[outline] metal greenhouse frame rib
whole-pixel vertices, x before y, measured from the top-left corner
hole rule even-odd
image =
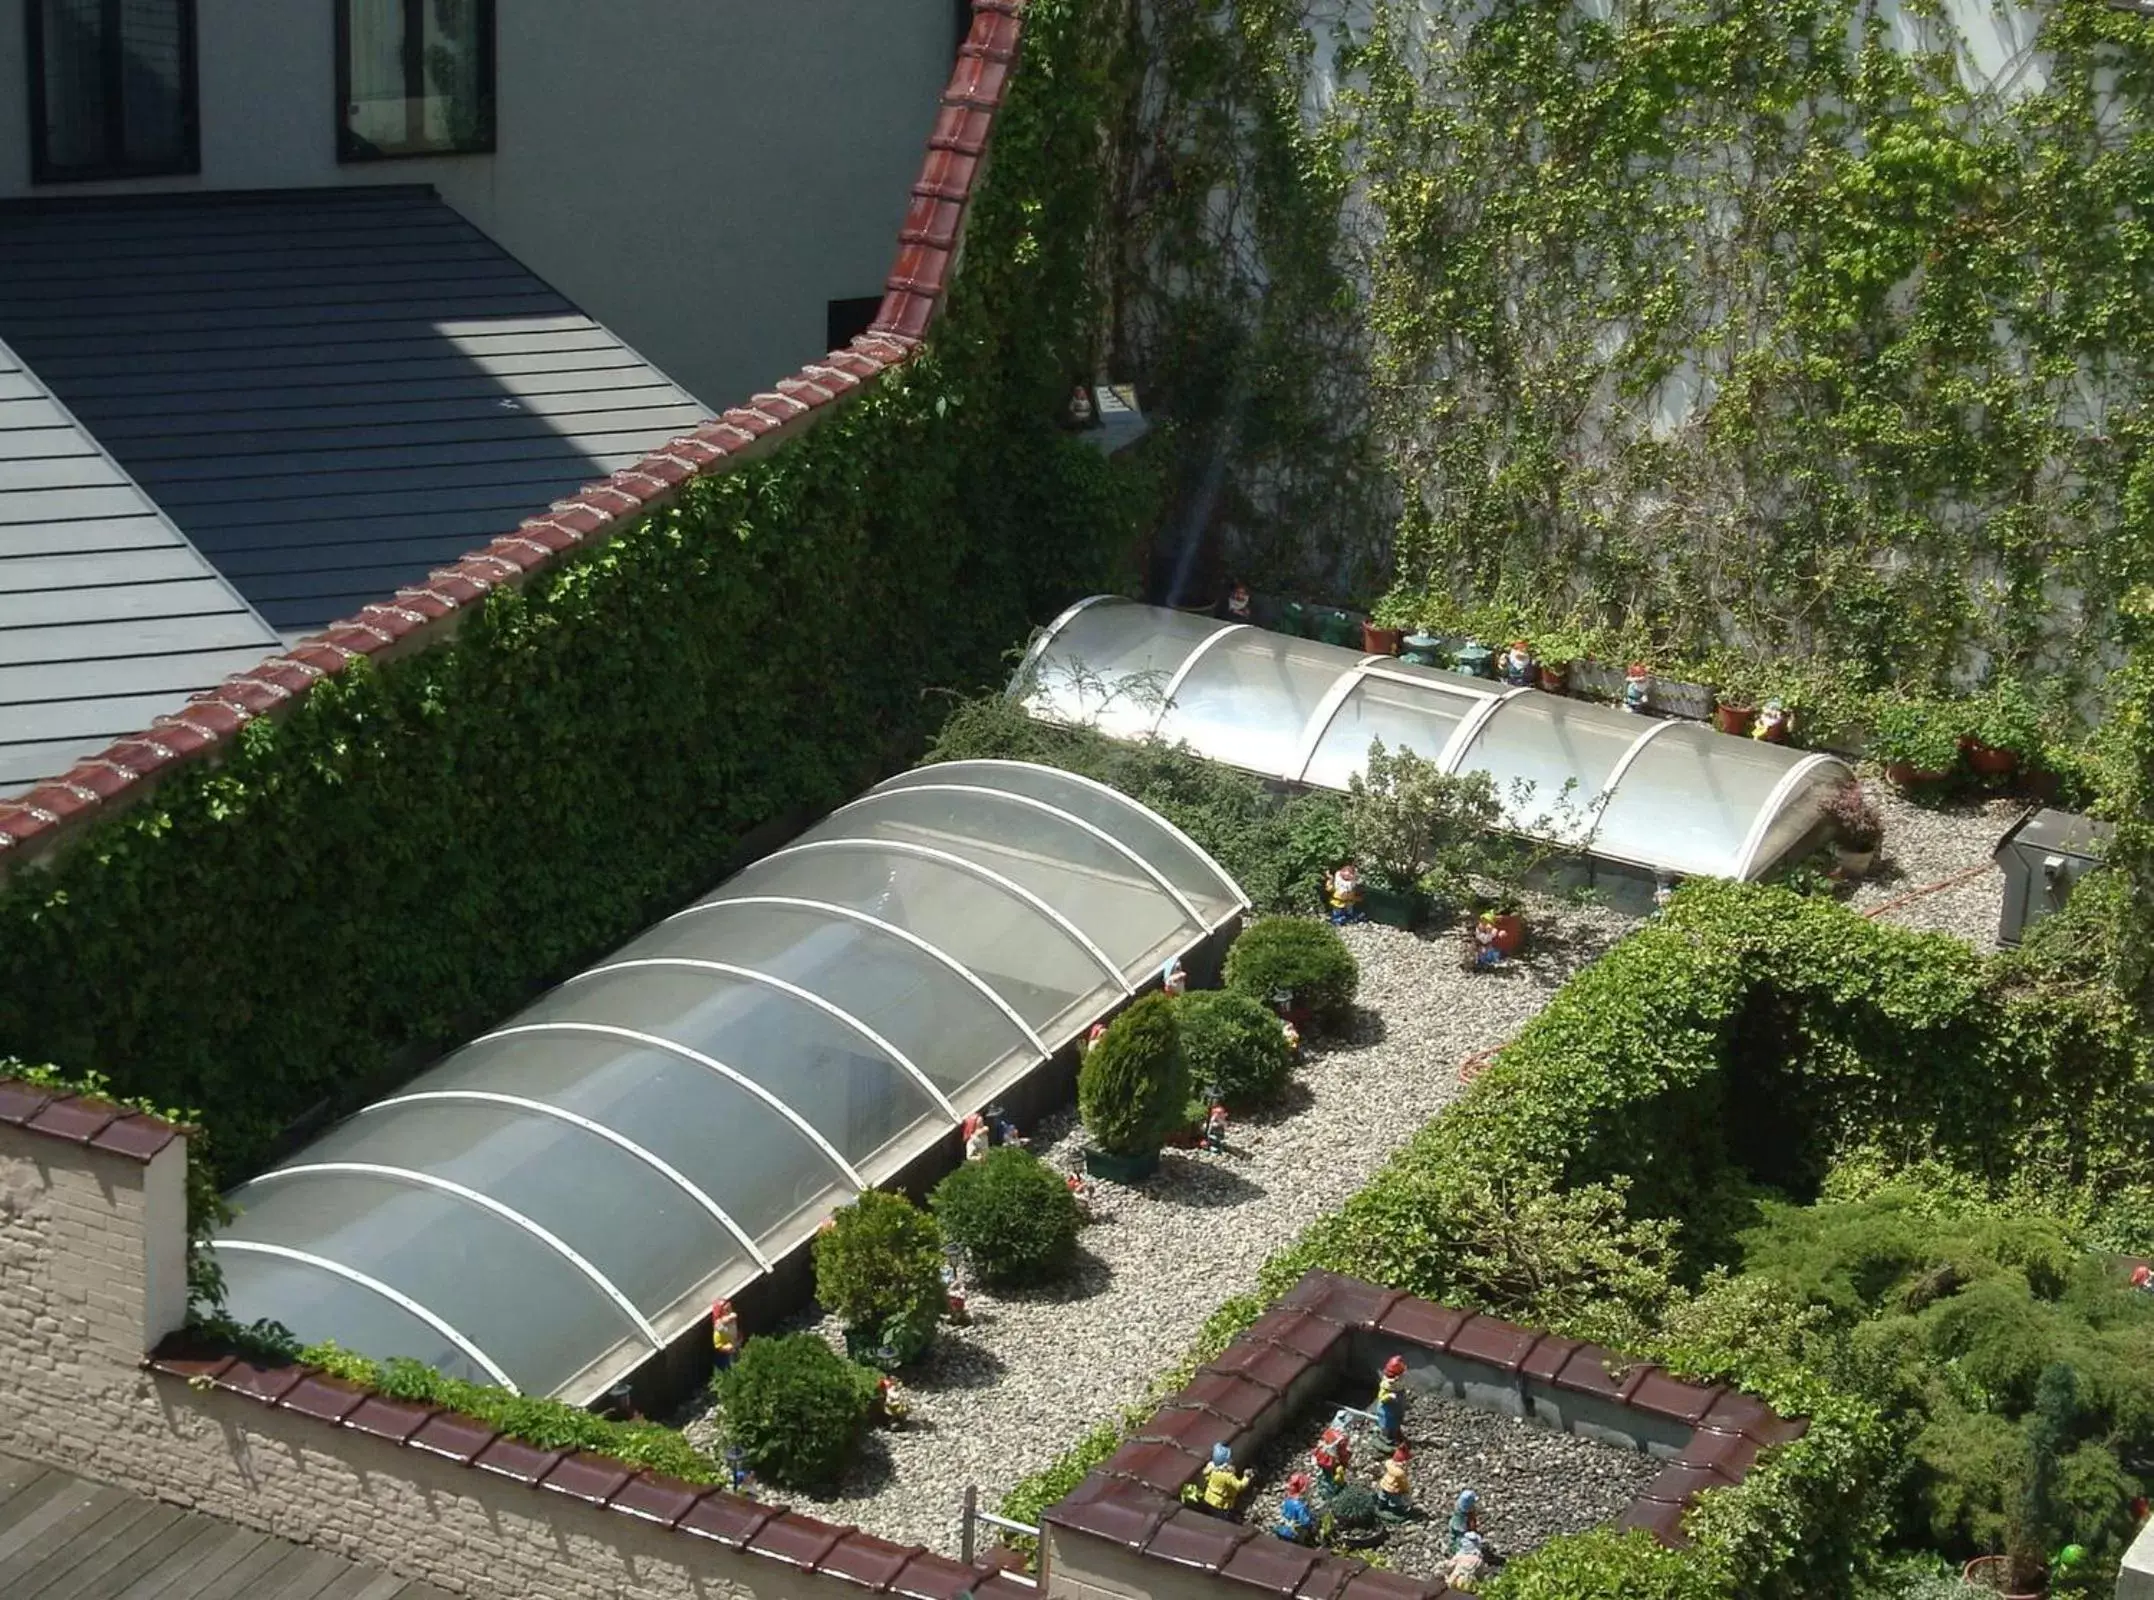
[[[1631,715],[1615,708],[1405,663],[1256,628],[1100,596],[1071,607],[1035,640],[1010,689],[1035,717],[1127,737],[1185,742],[1196,753],[1284,783],[1341,790],[1363,769],[1372,740],[1417,752],[1448,773],[1485,771],[1495,780],[1507,827],[1580,845],[1593,857],[1668,876],[1759,877],[1816,830],[1824,798],[1854,775],[1837,757],[1723,735],[1699,723]]]
[[[459,1377],[588,1402],[696,1325],[715,1296],[737,1292],[806,1240],[836,1205],[899,1172],[1248,906],[1236,884],[1183,833],[1135,801],[1081,776],[1015,763],[976,760],[923,768],[887,781],[364,1111],[230,1196],[239,1215],[213,1242],[236,1318],[278,1320],[305,1343],[329,1338],[369,1356],[411,1356]]]

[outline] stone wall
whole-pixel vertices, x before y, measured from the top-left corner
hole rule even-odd
[[[185,1140],[161,1124],[79,1100],[0,1083],[0,1445],[48,1464],[487,1600],[858,1600],[863,1589],[926,1600],[1020,1600],[1033,1592],[1019,1581],[739,1497],[664,1480],[599,1457],[565,1456],[508,1440],[469,1420],[379,1398],[298,1368],[151,1353],[185,1318]]]

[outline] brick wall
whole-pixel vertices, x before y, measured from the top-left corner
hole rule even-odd
[[[486,1600],[710,1600],[861,1600],[863,1588],[919,1600],[947,1600],[968,1587],[987,1600],[1031,1593],[935,1556],[727,1496],[669,1486],[592,1458],[559,1459],[479,1432],[465,1451],[429,1448],[424,1431],[360,1417],[361,1396],[291,1372],[266,1385],[256,1369],[207,1362],[197,1383],[146,1368],[145,1354],[184,1317],[185,1141],[170,1136],[148,1157],[0,1117],[0,1444],[41,1461]]]

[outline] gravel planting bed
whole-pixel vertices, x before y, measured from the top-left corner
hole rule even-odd
[[[1406,1419],[1415,1517],[1386,1524],[1380,1554],[1387,1566],[1420,1576],[1438,1577],[1448,1555],[1448,1518],[1460,1490],[1476,1492],[1482,1536],[1504,1558],[1515,1557],[1560,1534],[1582,1532],[1619,1515],[1660,1471],[1663,1464],[1641,1452],[1596,1442],[1444,1397],[1414,1395]],[[1243,1520],[1266,1530],[1276,1524],[1286,1480],[1294,1472],[1311,1471],[1310,1452],[1331,1414],[1328,1406],[1311,1407],[1254,1461],[1256,1479],[1243,1503]],[[1357,1425],[1349,1479],[1372,1488],[1389,1454],[1372,1427]],[[1368,1406],[1369,1394],[1333,1395],[1329,1405]]]
[[[1848,902],[1856,911],[1878,911],[1878,920],[1906,927],[1952,934],[1984,953],[1994,951],[2003,895],[2003,875],[1991,855],[2002,836],[2029,808],[2023,800],[1997,799],[1918,806],[1874,779],[1865,786],[1884,818],[1884,843],[1871,877],[1857,887]],[[1897,904],[1904,897],[1962,874],[1972,874],[1943,888]]]
[[[1342,930],[1363,967],[1356,1022],[1350,1039],[1311,1041],[1287,1099],[1276,1111],[1235,1122],[1224,1155],[1167,1151],[1159,1174],[1132,1188],[1099,1181],[1079,1268],[1064,1286],[1008,1297],[973,1288],[970,1326],[945,1329],[931,1353],[902,1377],[913,1407],[905,1429],[873,1433],[837,1496],[768,1492],[811,1513],[945,1552],[957,1550],[962,1491],[975,1483],[988,1509],[1023,1476],[1046,1466],[1089,1429],[1142,1398],[1150,1381],[1184,1353],[1206,1318],[1223,1300],[1252,1286],[1258,1267],[1309,1223],[1339,1205],[1456,1092],[1460,1062],[1507,1039],[1574,973],[1631,925],[1603,908],[1531,907],[1534,938],[1518,960],[1492,974],[1462,971],[1459,933],[1421,937],[1365,923]],[[1033,1148],[1065,1171],[1077,1166],[1083,1138],[1071,1111],[1033,1130]],[[677,1419],[699,1444],[712,1442],[714,1421],[703,1407]],[[808,1315],[795,1324],[839,1338],[835,1322]]]

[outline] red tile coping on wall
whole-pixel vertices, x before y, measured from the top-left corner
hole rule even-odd
[[[942,94],[878,316],[868,334],[773,384],[771,390],[649,453],[644,460],[569,495],[482,548],[304,641],[190,700],[147,732],[121,739],[53,780],[0,800],[0,877],[16,865],[48,858],[95,821],[141,799],[164,773],[188,760],[220,758],[249,720],[286,715],[321,679],[341,673],[356,659],[409,655],[453,638],[466,608],[500,586],[514,587],[577,551],[589,549],[670,500],[684,483],[766,454],[805,432],[830,408],[910,359],[938,317],[960,260],[966,215],[1021,46],[1024,0],[973,0],[973,21]]]
[[[98,1098],[45,1087],[15,1079],[0,1079],[0,1122],[66,1143],[86,1146],[145,1164],[184,1134],[184,1129],[163,1119],[117,1106]]]
[[[174,1335],[144,1362],[157,1376],[248,1399],[323,1426],[369,1436],[393,1447],[422,1451],[469,1470],[493,1473],[536,1493],[552,1492],[600,1509],[857,1585],[867,1592],[915,1600],[954,1600],[969,1590],[977,1600],[1036,1600],[1036,1591],[1002,1576],[992,1561],[971,1567],[914,1546],[899,1545],[851,1526],[828,1523],[784,1507],[762,1504],[722,1489],[693,1485],[604,1455],[543,1448],[507,1436],[471,1417],[382,1396],[299,1363],[269,1366],[203,1347],[186,1335]]]
[[[1764,1402],[1721,1386],[1686,1383],[1652,1363],[1625,1360],[1602,1348],[1471,1312],[1437,1305],[1329,1272],[1312,1271],[1152,1416],[1113,1457],[1043,1515],[1042,1521],[1294,1600],[1438,1600],[1456,1593],[1428,1581],[1280,1541],[1263,1528],[1215,1519],[1185,1507],[1181,1497],[1215,1442],[1240,1451],[1245,1441],[1266,1436],[1287,1420],[1291,1388],[1310,1373],[1335,1374],[1354,1354],[1353,1338],[1473,1361],[1520,1383],[1586,1396],[1692,1430],[1687,1444],[1617,1521],[1617,1527],[1644,1527],[1671,1547],[1688,1543],[1681,1519],[1699,1493],[1740,1482],[1765,1449],[1801,1437],[1805,1421],[1781,1418]]]

